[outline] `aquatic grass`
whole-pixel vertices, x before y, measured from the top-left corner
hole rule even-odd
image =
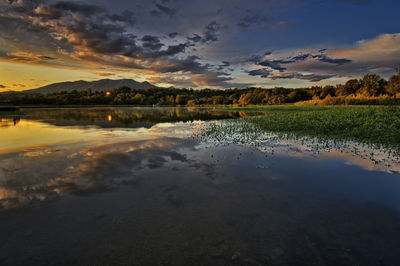
[[[229,130],[236,128],[236,132],[249,132],[257,133],[266,132],[285,133],[295,137],[307,136],[340,141],[355,141],[367,144],[389,147],[400,148],[400,107],[375,106],[367,107],[325,107],[321,108],[317,107],[280,107],[264,108],[267,115],[254,117],[249,117],[237,120],[230,120],[233,124]],[[224,131],[225,127],[223,125],[220,129]],[[255,108],[259,112],[261,108]],[[212,125],[210,129],[215,130]]]
[[[399,161],[400,151],[400,107],[376,106],[343,106],[339,107],[289,106],[275,106],[271,107],[259,107],[240,109],[245,112],[260,111],[264,108],[264,116],[248,117],[237,119],[232,119],[206,124],[198,136],[204,140],[210,140],[220,143],[227,143],[251,145],[258,146],[263,145],[267,142],[272,143],[281,140],[289,140],[299,142],[310,147],[317,153],[321,150],[329,150],[333,149],[342,150],[352,150],[354,154],[360,154],[364,157],[368,157],[379,164],[383,160],[377,160],[375,152],[369,152],[370,148],[387,155],[385,160]]]
[[[330,106],[319,106],[307,105],[303,106],[295,105],[253,105],[255,106],[237,107],[228,107],[222,108],[219,110],[230,111],[252,112],[290,112],[297,111],[301,112],[306,111],[320,111],[327,110],[332,108],[336,108],[338,107]]]
[[[26,115],[22,112],[18,111],[0,111],[0,117],[4,118],[9,117],[22,116]]]

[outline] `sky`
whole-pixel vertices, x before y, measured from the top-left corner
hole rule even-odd
[[[400,22],[398,18],[400,1],[396,0],[195,0],[89,0],[85,1],[69,0],[65,1],[51,0],[0,0],[0,91],[21,90],[31,89],[57,82],[81,80],[115,79],[130,78],[139,81],[147,81],[158,86],[196,88],[241,88],[256,86],[268,88],[280,86],[294,88],[343,83],[350,78],[359,78],[368,73],[375,73],[387,78],[394,74],[400,63]]]

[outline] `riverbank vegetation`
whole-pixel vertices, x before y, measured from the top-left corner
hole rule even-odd
[[[292,139],[318,139],[318,143],[334,143],[354,141],[363,144],[377,148],[382,148],[388,151],[394,152],[398,155],[400,151],[400,107],[396,106],[348,106],[344,107],[336,106],[325,107],[279,106],[252,108],[245,108],[244,111],[259,111],[264,110],[266,115],[263,116],[251,117],[212,123],[208,125],[200,134],[207,139],[213,139],[219,142],[246,143],[254,143],[263,139],[267,134],[272,133],[280,137]]]
[[[18,117],[26,115],[22,112],[18,111],[0,111],[0,118],[13,117]]]
[[[202,90],[167,88],[150,88],[143,90],[137,90],[126,87],[116,88],[109,91],[93,91],[89,88],[83,91],[62,92],[46,94],[22,93],[12,93],[0,94],[0,102],[15,105],[149,105],[172,106],[194,106],[217,105],[237,105],[241,106],[254,105],[273,105],[288,104],[311,105],[400,105],[400,70],[399,73],[386,80],[375,74],[369,74],[360,79],[352,79],[342,85],[292,89],[279,87],[270,89],[256,88],[218,90],[206,89]]]

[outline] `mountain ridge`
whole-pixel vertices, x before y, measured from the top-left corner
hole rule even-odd
[[[144,82],[138,82],[132,79],[120,79],[116,80],[108,79],[100,79],[102,80],[90,81],[81,80],[75,81],[70,81],[54,83],[48,85],[33,89],[23,91],[21,92],[28,93],[54,93],[64,91],[70,92],[74,90],[81,91],[89,88],[93,91],[106,91],[125,86],[134,89],[144,89],[152,87],[157,87],[146,81]]]

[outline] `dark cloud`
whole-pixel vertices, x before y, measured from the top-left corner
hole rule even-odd
[[[33,8],[37,7],[39,4],[43,2],[43,0],[3,0],[3,2],[8,2],[9,6],[16,12],[23,13],[27,13],[32,12]]]
[[[261,69],[259,69],[248,71],[248,74],[251,76],[260,76],[262,78],[268,78],[272,72],[272,71],[265,68]]]
[[[286,69],[287,68],[283,67],[278,63],[273,61],[265,60],[260,62],[259,61],[258,65],[266,67],[269,67],[275,70],[277,70],[281,72],[285,71]]]
[[[289,28],[295,25],[295,23],[286,20],[278,21],[271,15],[273,14],[265,15],[267,14],[252,13],[255,11],[247,10],[246,9],[247,14],[243,17],[241,18],[237,24],[237,26],[243,29],[247,29],[251,27],[260,26],[261,26],[265,27],[271,30],[280,30],[284,29]]]
[[[195,56],[189,56],[183,59],[172,59],[171,62],[173,64],[161,65],[156,68],[159,72],[165,73],[168,72],[176,72],[181,71],[190,72],[196,74],[202,73],[203,72],[208,71],[208,66],[204,65],[203,65],[198,61],[199,57]]]
[[[34,11],[44,17],[48,17],[50,19],[58,19],[67,14],[64,12],[69,12],[72,14],[78,14],[84,16],[92,17],[101,15],[104,18],[108,19],[113,22],[123,22],[132,25],[134,25],[136,21],[134,15],[130,10],[126,10],[119,14],[111,14],[104,8],[96,5],[81,3],[67,1],[63,1],[47,6],[42,4],[38,6]]]
[[[174,38],[178,36],[180,34],[177,32],[172,32],[167,35],[171,38]]]
[[[310,54],[302,54],[292,57],[292,60],[295,62],[299,61],[303,61],[310,57]]]
[[[322,80],[328,79],[337,76],[334,74],[301,74],[297,73],[295,76],[296,79],[309,80],[307,81],[314,82],[318,82]]]
[[[180,43],[182,44],[174,45],[169,45],[166,50],[163,50],[156,53],[151,56],[153,56],[157,57],[162,56],[172,56],[177,54],[182,53],[184,52],[188,45],[187,43]]]
[[[340,65],[347,64],[352,62],[352,60],[344,58],[335,59],[331,58],[330,58],[324,54],[320,54],[322,55],[314,55],[311,57],[316,58],[321,62],[325,62],[326,63]]]
[[[326,49],[320,49],[317,54],[308,54],[306,58],[311,57],[318,60],[318,61],[331,64],[340,65],[347,64],[352,62],[352,60],[345,58],[338,58],[336,59],[328,57],[325,53],[328,50]]]
[[[47,32],[58,40],[62,40],[76,48],[89,50],[93,52],[113,54],[119,53],[127,55],[132,55],[136,53],[140,50],[135,41],[137,37],[127,32],[126,27],[131,26],[133,21],[132,14],[128,12],[117,15],[108,13],[104,8],[93,5],[84,4],[72,2],[60,2],[55,4],[48,6],[42,4],[34,9],[34,14],[31,18],[34,25]]]
[[[306,80],[312,82],[317,82],[337,76],[336,74],[316,73],[304,74],[297,72],[286,72],[288,68],[293,69],[292,65],[297,65],[302,62],[309,60],[309,62],[319,62],[326,63],[332,65],[339,66],[353,62],[352,60],[344,58],[331,58],[325,54],[326,49],[322,49],[315,53],[300,53],[294,56],[284,58],[280,59],[269,59],[268,57],[272,55],[272,52],[267,52],[262,56],[257,55],[250,58],[249,62],[265,68],[263,68],[249,71],[245,71],[251,76],[259,76],[263,78],[269,78],[274,80],[279,79],[295,79]],[[303,67],[303,69],[306,70],[307,66]],[[274,73],[274,71],[279,71],[278,73]],[[301,69],[296,71],[302,71]]]
[[[241,18],[238,24],[237,25],[242,28],[245,29],[249,28],[250,26],[264,24],[262,23],[267,23],[271,21],[269,18],[264,15],[261,15],[255,14],[253,15],[246,15],[245,17]]]
[[[348,45],[345,52],[335,53],[333,48],[328,52],[324,49],[318,51],[309,49],[287,55],[287,51],[294,45],[305,48],[309,44],[291,42],[289,38],[297,38],[297,33],[290,36],[277,36],[271,29],[279,29],[292,25],[284,19],[289,18],[286,7],[291,4],[295,5],[297,1],[260,0],[250,3],[234,0],[228,6],[226,1],[220,0],[184,4],[175,0],[134,1],[131,8],[118,13],[119,8],[128,6],[121,0],[117,0],[110,10],[98,5],[96,1],[20,0],[10,1],[0,0],[0,60],[51,65],[62,64],[68,68],[72,65],[78,69],[91,68],[87,73],[98,73],[97,64],[85,64],[82,60],[98,63],[108,69],[107,73],[136,69],[144,76],[181,74],[188,78],[197,74],[197,84],[204,84],[199,80],[202,78],[216,84],[229,85],[230,75],[236,75],[232,68],[238,69],[242,66],[248,75],[274,79],[294,78],[314,81],[329,78],[333,72],[338,77],[344,77],[347,72],[358,75],[361,71],[366,72],[398,64],[396,53],[389,52],[394,55],[382,60],[383,51],[391,51],[398,41],[388,37],[375,47],[373,42],[359,54],[357,46],[363,46],[364,42]],[[248,58],[250,53],[281,46],[286,49],[275,54],[270,51],[264,52],[244,62],[243,58]],[[335,2],[343,1],[355,4],[366,4],[371,1],[359,0],[330,0]],[[253,27],[266,32],[257,32],[239,30]],[[157,17],[148,16],[151,10],[156,12]],[[375,50],[377,55],[363,56]],[[23,55],[17,51],[30,51]],[[301,17],[292,17],[295,21]]]
[[[217,34],[219,30],[222,27],[215,21],[211,21],[205,28],[205,30],[203,34],[202,42],[213,42],[218,40],[218,38]]]
[[[132,26],[136,24],[136,19],[133,13],[134,12],[128,11],[130,10],[126,10],[119,14],[113,14],[109,16],[110,20],[114,22],[125,22],[128,24],[132,25]]]
[[[155,59],[160,56],[169,56],[174,55],[185,50],[186,44],[182,44],[173,46],[169,46],[164,50],[160,50],[164,45],[158,36],[145,35],[140,39],[142,45],[137,44],[137,37],[128,31],[128,27],[131,26],[135,19],[130,11],[125,11],[120,14],[110,14],[104,8],[93,5],[83,4],[72,2],[60,2],[49,6],[41,4],[36,7],[32,16],[33,25],[40,29],[44,30],[52,36],[67,43],[79,51],[87,54],[99,53],[97,54],[120,55],[140,59]],[[90,58],[86,55],[77,55],[81,58]]]
[[[60,13],[60,11],[69,11],[73,13],[78,13],[83,15],[90,16],[96,15],[100,13],[107,13],[107,11],[103,8],[99,6],[95,5],[66,1],[62,1],[52,5],[50,6],[55,9],[56,12]]]
[[[279,79],[297,79],[306,80],[312,82],[318,82],[322,80],[328,79],[337,76],[333,74],[311,74],[291,73],[275,73],[270,75],[270,78],[274,80]]]
[[[4,20],[0,27],[10,33],[10,40],[12,36],[12,31],[21,27],[25,28],[30,27],[30,31],[41,34],[49,40],[47,48],[54,52],[63,51],[63,55],[72,60],[83,60],[113,67],[144,70],[153,73],[183,73],[187,75],[196,75],[197,84],[207,85],[202,80],[210,82],[214,85],[219,82],[223,83],[231,79],[227,73],[213,69],[210,65],[201,63],[198,56],[188,56],[184,54],[187,48],[195,45],[195,39],[189,39],[185,42],[172,45],[163,43],[161,37],[149,34],[139,37],[131,32],[136,23],[136,17],[132,12],[126,11],[116,14],[112,13],[100,6],[72,1],[65,1],[47,4],[43,1],[31,2],[25,5],[20,4],[26,1],[18,0],[19,4],[13,3],[0,7],[2,13],[7,16],[0,16],[0,20]],[[37,63],[47,61],[56,61],[54,56],[35,53],[8,53],[0,50],[0,57],[15,61],[29,63]],[[218,39],[217,34],[221,27],[217,22],[213,21],[205,27],[199,42],[204,43],[212,42]],[[176,14],[172,9],[164,8],[163,4],[169,3],[169,1],[162,1],[154,4],[158,11],[168,15]],[[10,21],[15,21],[15,29],[9,29]],[[168,36],[172,38],[178,36],[178,32],[172,32]],[[109,75],[99,72],[92,72],[98,75]],[[40,50],[40,44],[36,49]]]
[[[40,53],[43,53],[43,48],[53,46],[53,38],[45,31],[35,25],[27,18],[33,14],[33,10],[23,9],[27,13],[22,13],[20,6],[15,7],[11,5],[2,6],[0,1],[0,43],[1,41],[0,51],[9,52],[41,50]],[[10,49],[7,49],[9,44]],[[12,47],[19,47],[16,49]],[[35,49],[39,47],[42,49]]]
[[[188,40],[194,42],[199,42],[203,39],[202,38],[201,36],[197,34],[193,34],[193,36],[191,37],[187,37]]]
[[[167,65],[159,65],[154,68],[157,72],[162,73],[166,73],[169,75],[160,75],[155,78],[149,79],[150,82],[157,83],[171,83],[177,86],[189,87],[206,86],[233,87],[232,83],[231,84],[227,82],[233,79],[228,73],[221,71],[217,71],[213,70],[212,66],[208,64],[202,64],[198,61],[200,58],[196,56],[189,56],[183,59],[173,59],[173,64]],[[187,73],[191,73],[191,77],[186,77],[181,73]],[[224,65],[226,65],[226,61]]]
[[[305,53],[307,54],[298,54],[298,55],[282,59],[269,59],[264,57],[271,55],[271,52],[266,52],[263,57],[257,55],[250,58],[249,62],[261,66],[270,68],[270,69],[282,72],[286,71],[287,69],[286,65],[288,65],[304,61],[310,58],[326,63],[330,64],[339,65],[347,64],[352,62],[352,60],[344,58],[340,58],[336,59],[328,57],[325,53],[326,49],[321,49],[323,50],[319,50],[317,54]],[[301,79],[302,75],[296,75]]]
[[[250,62],[254,63],[254,64],[266,67],[268,67],[274,70],[278,70],[278,71],[282,72],[286,70],[286,68],[281,66],[281,64],[284,62],[281,60],[274,60],[264,59],[263,57],[257,56],[255,56],[250,59]]]
[[[5,89],[3,88],[8,88],[4,85],[0,84],[0,88]]]
[[[176,9],[169,8],[168,6],[158,3],[155,1],[153,1],[155,9],[152,10],[151,13],[153,16],[157,16],[164,15],[171,16],[171,17],[176,15]],[[169,1],[160,1],[165,4]]]
[[[221,71],[225,69],[228,69],[229,71],[233,71],[233,69],[229,68],[231,66],[230,62],[224,61],[222,61],[222,64],[218,65],[216,69],[219,71]]]
[[[193,32],[192,36],[185,38],[189,41],[195,43],[208,43],[218,41],[218,35],[221,30],[226,28],[226,26],[223,26],[219,24],[215,21],[213,21],[206,25],[202,34],[202,35],[197,34]]]
[[[149,82],[154,83],[166,83],[173,84],[178,87],[187,87],[210,86],[215,86],[229,88],[236,87],[240,87],[235,83],[229,83],[232,79],[231,77],[223,76],[216,72],[204,72],[206,73],[194,74],[189,78],[182,75],[170,75],[172,74],[164,75],[158,75],[154,77],[148,79]],[[241,84],[240,88],[241,87],[245,87],[247,85]]]
[[[147,35],[144,36],[143,36],[141,40],[143,44],[141,45],[145,48],[147,48],[153,50],[159,50],[165,45],[161,43],[159,37],[155,36]]]
[[[270,68],[277,71],[282,72],[286,70],[286,67],[283,67],[282,64],[290,64],[298,61],[305,60],[308,56],[301,55],[290,58],[282,59],[266,59],[265,56],[269,56],[273,53],[269,51],[264,54],[264,56],[259,56],[257,55],[250,58],[249,61],[250,62],[261,66]]]

